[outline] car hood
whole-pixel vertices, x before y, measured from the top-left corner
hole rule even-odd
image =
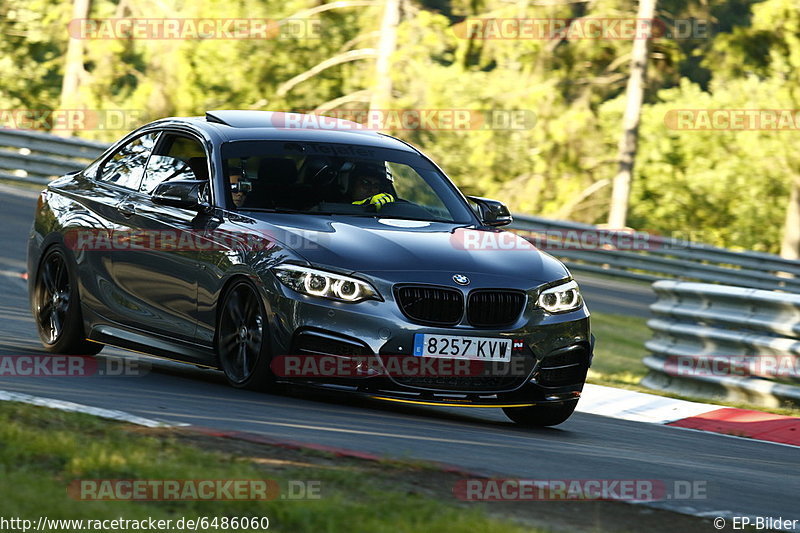
[[[490,279],[514,279],[513,285],[526,285],[533,286],[567,277],[569,273],[560,261],[539,250],[515,234],[497,229],[477,229],[458,224],[336,215],[328,216],[266,213],[257,215],[257,219],[250,229],[268,235],[305,259],[314,266],[331,267],[351,272],[376,273],[425,271],[445,273],[448,278],[455,274],[475,274]]]

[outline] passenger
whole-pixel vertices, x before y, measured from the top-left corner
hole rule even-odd
[[[239,170],[234,170],[229,175],[231,190],[233,201],[236,207],[241,207],[244,203],[248,192],[250,192],[250,182],[243,179]]]

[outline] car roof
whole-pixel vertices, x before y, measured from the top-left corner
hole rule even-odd
[[[322,115],[248,110],[208,110],[205,116],[187,117],[172,117],[159,120],[151,124],[158,125],[166,123],[184,123],[205,131],[214,130],[224,141],[255,140],[283,140],[353,144],[420,153],[412,147],[399,139],[368,129],[358,123]]]

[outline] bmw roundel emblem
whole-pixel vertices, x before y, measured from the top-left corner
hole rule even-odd
[[[464,286],[468,285],[470,282],[469,278],[466,276],[461,274],[457,274],[452,277],[452,279],[458,284]]]

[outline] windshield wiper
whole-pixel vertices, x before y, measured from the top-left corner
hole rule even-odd
[[[336,213],[323,212],[317,211],[312,211],[296,210],[280,208],[262,208],[249,207],[245,208],[238,208],[239,211],[252,211],[269,213],[290,214],[298,214],[321,215],[331,215]]]
[[[433,222],[453,224],[457,224],[456,221],[437,218],[430,219],[396,216],[387,216],[376,213],[354,213],[327,211],[313,211],[295,210],[279,208],[263,208],[249,207],[247,208],[238,208],[239,211],[252,211],[269,213],[288,214],[295,214],[318,215],[369,218],[377,219],[381,218],[425,222]]]
[[[455,221],[443,219],[427,219],[408,217],[396,216],[392,215],[390,216],[382,215],[378,213],[366,213],[362,214],[350,213],[332,213],[341,216],[367,217],[377,219],[381,218],[386,219],[407,220],[412,221],[429,222],[452,223],[456,223]]]

